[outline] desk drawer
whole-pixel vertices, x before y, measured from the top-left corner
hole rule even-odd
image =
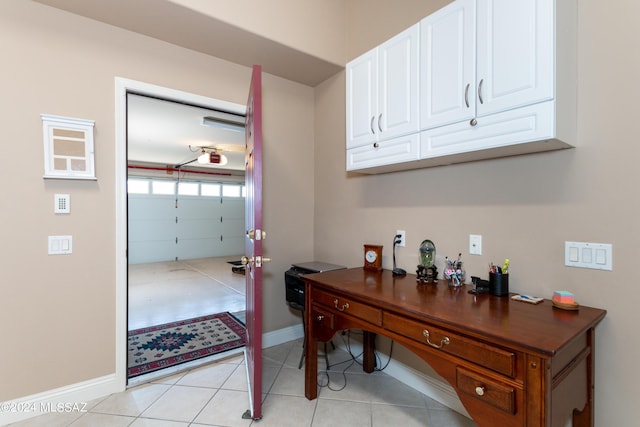
[[[310,310],[310,321],[313,322],[312,329],[313,327],[313,333],[316,339],[325,342],[329,341],[335,333],[335,320],[334,315],[330,311],[317,306],[313,304]]]
[[[465,369],[457,367],[456,376],[456,388],[461,392],[474,397],[503,411],[511,415],[515,414],[515,388],[502,384]]]
[[[504,350],[479,342],[453,334],[446,330],[434,327],[428,324],[404,318],[394,314],[385,312],[383,322],[384,328],[435,348],[439,348],[444,352],[454,355],[479,365],[511,377],[515,376],[516,357],[515,353]]]
[[[382,326],[382,310],[353,300],[347,297],[335,295],[329,292],[312,289],[312,299],[314,303],[319,303],[336,311],[361,319],[378,326]]]

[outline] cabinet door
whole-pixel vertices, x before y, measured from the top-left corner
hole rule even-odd
[[[352,171],[378,167],[419,160],[420,140],[420,136],[417,132],[412,134],[407,135],[390,140],[379,142],[365,146],[358,147],[347,150],[346,167],[347,171]]]
[[[380,133],[379,140],[384,140],[419,131],[419,117],[418,112],[419,104],[418,81],[419,59],[419,24],[416,24],[379,46],[378,50],[379,72],[379,110],[375,125]]]
[[[347,119],[346,126],[346,148],[356,147],[377,141],[377,134],[374,122],[377,118],[377,75],[378,69],[377,50],[374,49],[350,62],[346,68],[346,115]]]
[[[477,0],[477,94],[478,98],[477,113],[481,116],[523,106],[554,98],[554,0]]]
[[[421,128],[426,129],[470,119],[475,115],[475,0],[458,0],[434,13],[421,21],[420,59],[421,63],[420,76],[421,106]]]
[[[477,126],[469,126],[467,122],[462,122],[421,132],[421,158],[435,158],[456,155],[455,158],[443,159],[443,164],[506,156],[528,152],[542,151],[559,148],[555,143],[547,141],[554,138],[554,107],[553,102],[543,102],[519,109],[515,109],[478,119]],[[517,146],[534,141],[546,141],[541,148],[525,150]]]

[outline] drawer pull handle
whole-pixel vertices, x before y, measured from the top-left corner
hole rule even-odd
[[[343,312],[344,310],[349,308],[349,304],[348,302],[344,304],[340,307],[338,307],[338,299],[335,299],[334,302],[334,306],[338,311]]]
[[[485,394],[485,387],[483,386],[477,386],[475,389],[477,395],[482,396]]]
[[[428,344],[432,347],[437,349],[441,349],[444,346],[449,344],[450,343],[450,339],[446,336],[441,339],[440,345],[430,342],[430,335],[429,331],[425,329],[424,331],[423,329],[423,335],[426,339],[427,344]]]
[[[323,315],[319,315],[315,318],[319,321],[322,321],[323,320],[325,316]]]

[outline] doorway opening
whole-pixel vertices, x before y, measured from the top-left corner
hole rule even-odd
[[[221,113],[244,118],[244,106],[120,79],[125,112],[116,115],[125,123],[124,149],[118,143],[118,213],[118,225],[117,247],[125,246],[125,259],[118,259],[118,335],[128,336],[129,331],[228,311],[243,322],[246,293],[245,279],[235,265],[243,254],[244,231],[244,130],[223,131],[204,122],[203,117],[216,119]],[[186,365],[174,366],[154,374],[136,376],[133,383],[148,381],[154,375],[167,375],[176,370],[191,368],[194,363],[206,363],[215,355]],[[216,163],[203,165],[196,159],[206,152],[225,155],[228,168]],[[128,355],[124,365],[118,357],[117,375],[124,377],[125,384],[131,384]],[[195,133],[178,135],[190,126],[177,123],[185,116],[200,118],[196,123],[190,123]],[[239,133],[236,140],[229,132]],[[141,187],[148,187],[146,194]]]

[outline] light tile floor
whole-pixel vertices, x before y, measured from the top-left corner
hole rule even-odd
[[[220,426],[285,427],[381,427],[386,426],[471,427],[476,425],[473,421],[449,409],[382,372],[364,374],[358,364],[340,363],[351,360],[349,354],[339,349],[329,352],[330,368],[327,372],[323,356],[318,359],[319,369],[325,370],[319,374],[320,391],[318,399],[309,402],[304,396],[304,370],[297,367],[302,350],[301,339],[265,349],[263,353],[264,376],[263,383],[263,418],[258,421],[242,419],[242,415],[248,407],[246,375],[243,356],[238,355],[130,388],[123,392],[87,403],[86,412],[48,414],[13,424],[14,427],[110,426],[153,427]]]
[[[102,426],[163,427],[208,426],[301,427],[305,426],[320,427],[379,427],[386,426],[471,427],[477,424],[414,390],[382,372],[365,375],[357,363],[349,367],[350,355],[339,349],[329,353],[330,368],[327,373],[324,356],[318,360],[319,369],[324,371],[319,378],[320,391],[318,400],[310,401],[304,397],[304,369],[297,369],[303,349],[301,339],[265,349],[263,353],[263,418],[259,421],[241,419],[248,406],[246,375],[243,354],[180,366],[155,375],[134,378],[126,391],[87,403],[85,412],[48,414],[13,424],[22,427]],[[245,309],[245,277],[231,272],[231,265],[226,262],[240,257],[224,257],[129,266],[129,328],[133,329],[223,311],[240,311]]]

